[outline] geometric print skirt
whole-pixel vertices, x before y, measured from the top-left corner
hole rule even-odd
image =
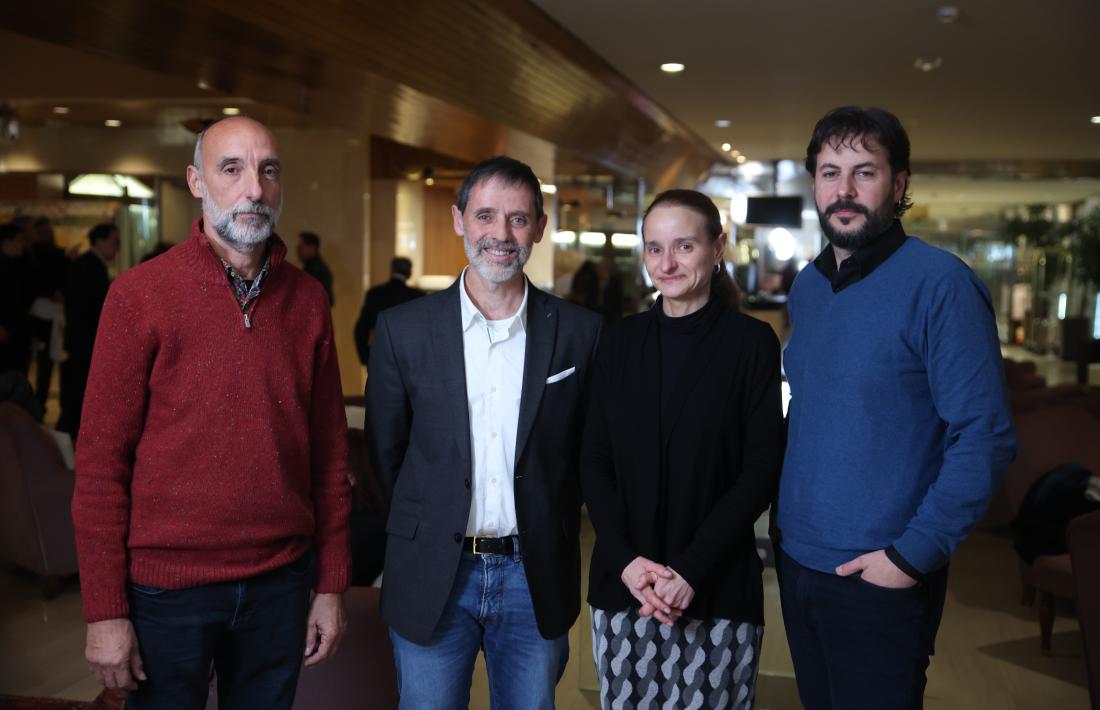
[[[601,707],[605,710],[669,710],[752,709],[764,626],[719,619],[705,621],[683,618],[670,628],[651,617],[641,617],[635,608],[611,614],[603,610],[591,608],[593,648],[600,683]]]

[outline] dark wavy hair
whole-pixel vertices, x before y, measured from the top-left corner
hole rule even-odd
[[[818,155],[825,144],[836,148],[843,146],[853,148],[858,142],[864,150],[870,149],[867,140],[871,139],[885,150],[893,177],[903,171],[907,173],[904,193],[895,207],[895,216],[899,218],[913,205],[909,191],[910,161],[910,143],[908,135],[897,117],[884,109],[872,107],[844,106],[832,110],[819,120],[815,127],[807,149],[805,167],[811,176],[815,176]]]
[[[653,209],[664,206],[681,207],[692,211],[703,217],[705,224],[705,231],[711,241],[717,240],[723,231],[719,210],[710,198],[698,191],[685,189],[670,189],[658,194],[647,208],[643,217],[643,232],[645,220]],[[725,260],[721,259],[718,274],[712,274],[710,285],[711,298],[725,303],[734,308],[740,306],[740,293],[725,267]]]
[[[464,214],[471,190],[480,183],[496,179],[508,185],[518,185],[527,187],[533,194],[536,212],[536,219],[541,219],[544,215],[543,201],[540,183],[530,167],[522,162],[507,156],[495,156],[476,165],[467,176],[461,185],[456,203],[459,211]]]

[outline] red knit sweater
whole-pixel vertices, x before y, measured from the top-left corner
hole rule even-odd
[[[222,267],[196,220],[188,240],[159,257],[123,273],[112,285],[101,317],[85,399],[76,458],[76,486],[72,505],[86,622],[128,616],[126,581],[174,589],[251,577],[300,558],[312,541],[317,552],[318,593],[341,592],[347,587],[350,570],[347,531],[350,496],[348,480],[346,422],[326,292],[319,283],[285,260],[286,247],[276,235],[269,240],[271,264],[258,298],[250,305],[251,329],[246,324]]]

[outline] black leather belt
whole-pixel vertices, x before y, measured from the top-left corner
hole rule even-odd
[[[475,554],[484,555],[488,554],[495,555],[514,555],[519,548],[519,540],[517,535],[503,537],[485,537],[477,536],[465,538],[465,546]]]

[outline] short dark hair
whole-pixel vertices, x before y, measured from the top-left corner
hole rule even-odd
[[[88,234],[89,243],[93,245],[98,242],[109,238],[113,232],[118,230],[117,226],[113,223],[100,223],[91,228]]]
[[[819,120],[815,127],[807,149],[805,167],[812,177],[816,175],[817,157],[824,145],[853,147],[858,141],[864,149],[868,148],[867,140],[871,139],[885,150],[893,177],[903,171],[907,173],[905,188],[901,199],[895,208],[896,217],[901,217],[912,205],[909,189],[910,163],[910,143],[908,135],[897,117],[884,109],[873,107],[844,106],[832,110]]]
[[[299,239],[306,244],[320,249],[320,239],[318,235],[312,232],[304,231],[299,233]]]
[[[410,259],[400,256],[396,256],[391,261],[391,274],[399,274],[407,278],[411,277],[412,271],[412,263]]]
[[[463,181],[458,194],[457,205],[460,212],[464,213],[470,194],[474,187],[482,183],[495,179],[509,185],[520,185],[526,187],[532,192],[535,204],[536,218],[540,219],[544,216],[543,201],[540,183],[530,167],[525,163],[506,156],[496,156],[483,161],[475,166]]]

